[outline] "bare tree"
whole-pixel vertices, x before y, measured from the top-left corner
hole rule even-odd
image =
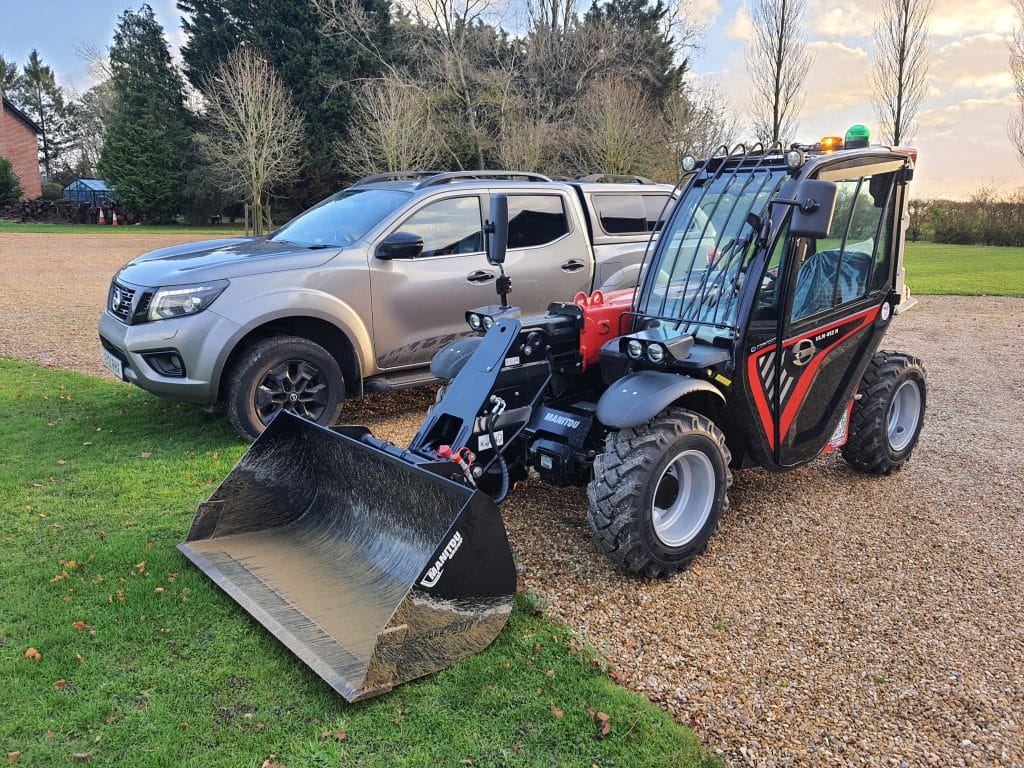
[[[498,162],[502,168],[543,172],[548,170],[552,162],[552,155],[559,135],[557,127],[542,118],[531,117],[524,109],[507,113],[504,118],[496,149]]]
[[[660,119],[635,84],[625,80],[608,77],[595,82],[582,99],[577,120],[578,130],[572,146],[574,171],[583,174],[597,172],[612,174],[652,174],[657,165],[657,157],[664,140],[664,133]]]
[[[667,139],[674,166],[678,170],[680,159],[687,154],[705,158],[722,144],[730,145],[739,131],[738,118],[720,92],[711,86],[685,88],[666,104],[665,116]]]
[[[1008,123],[1008,136],[1017,154],[1019,162],[1024,166],[1024,0],[1011,0],[1017,15],[1017,24],[1012,38],[1009,42],[1009,67],[1014,83],[1017,100],[1017,106]]]
[[[302,115],[292,102],[284,86],[269,63],[257,53],[247,48],[236,48],[205,83],[208,129],[202,146],[212,163],[224,171],[235,191],[245,196],[252,207],[256,235],[262,234],[264,225],[270,226],[267,196],[273,185],[293,179],[299,169],[302,137]]]
[[[893,145],[898,145],[911,139],[916,129],[915,119],[926,94],[926,79],[929,67],[930,49],[928,38],[928,20],[935,0],[882,0],[881,16],[874,29],[876,52],[871,73],[872,99],[884,139]]]
[[[754,132],[763,142],[787,141],[796,130],[804,96],[804,86],[813,58],[802,35],[803,21],[806,11],[806,0],[753,0],[752,9],[753,37],[746,49],[746,69],[752,83],[750,106]]]
[[[365,82],[361,87],[349,131],[350,139],[337,147],[344,169],[352,173],[362,175],[382,171],[393,171],[428,168],[438,162],[440,141],[431,119],[428,97],[416,84],[403,79],[395,74],[381,79]]]

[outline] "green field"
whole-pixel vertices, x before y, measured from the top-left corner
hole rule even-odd
[[[508,627],[486,653],[365,703],[350,706],[176,552],[197,507],[245,451],[224,420],[207,418],[198,409],[161,401],[133,387],[0,358],[0,442],[4,447],[0,484],[4,515],[0,587],[0,747],[17,766],[89,765],[258,768],[266,760],[291,768],[349,766],[708,766],[720,764],[696,743],[692,734],[642,697],[612,683],[598,662],[572,651],[568,632],[530,611],[532,600],[521,598]],[[588,707],[608,715],[612,733],[604,738]]]
[[[949,245],[921,242],[907,242],[905,260],[907,283],[913,295],[941,294],[966,295],[1024,296],[1024,248],[984,246]]]

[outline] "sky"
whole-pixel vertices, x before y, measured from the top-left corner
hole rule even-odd
[[[1024,170],[1018,162],[1006,136],[1006,125],[1016,100],[1007,67],[1007,41],[1015,22],[1009,0],[936,0],[930,27],[933,50],[928,95],[918,118],[919,128],[913,143],[919,150],[919,164],[913,188],[915,197],[968,197],[981,189],[995,187],[1008,192],[1024,186]],[[873,51],[872,31],[880,0],[808,0],[805,34],[814,57],[797,137],[808,144],[826,135],[841,135],[854,123],[864,123],[878,135],[868,79]],[[0,55],[23,64],[33,46],[54,69],[61,84],[83,92],[91,83],[87,65],[75,55],[76,42],[105,47],[110,44],[117,17],[127,6],[125,0],[0,0]],[[744,0],[676,0],[688,3],[689,15],[705,29],[689,59],[695,79],[716,89],[726,105],[742,114],[749,89],[743,53],[752,28]],[[174,0],[149,0],[175,52],[184,41]],[[590,0],[578,0],[582,7]]]

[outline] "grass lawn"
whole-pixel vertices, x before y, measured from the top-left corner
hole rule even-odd
[[[127,225],[118,227],[80,224],[56,224],[0,222],[0,233],[30,233],[86,235],[131,233],[136,234],[203,234],[227,236],[244,235],[244,227],[240,224],[202,225],[198,226],[178,225]]]
[[[0,748],[16,766],[102,765],[113,766],[261,766],[266,759],[290,768],[348,766],[473,766],[707,766],[720,764],[696,743],[692,734],[646,700],[612,683],[596,662],[571,650],[567,631],[533,614],[522,598],[507,629],[487,651],[455,667],[361,704],[348,705],[174,549],[185,535],[195,509],[245,451],[224,420],[207,418],[197,409],[165,402],[129,386],[0,358],[0,497],[3,501],[0,580]],[[599,738],[599,724],[588,716],[587,706],[610,715],[611,736]]]
[[[925,242],[907,242],[905,255],[906,281],[913,295],[938,294],[965,295],[1024,296],[1024,248],[985,246],[948,245]]]

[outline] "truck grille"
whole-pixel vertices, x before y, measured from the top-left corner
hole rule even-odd
[[[108,307],[113,314],[124,323],[128,323],[132,313],[132,304],[135,294],[135,290],[126,287],[114,282],[111,286],[108,297]]]

